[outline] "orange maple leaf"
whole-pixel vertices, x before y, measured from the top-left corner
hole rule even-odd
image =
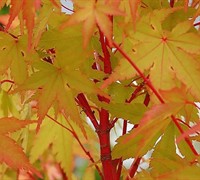
[[[10,12],[10,16],[7,24],[5,30],[7,31],[11,26],[16,17],[22,12],[23,18],[23,19],[25,22],[26,27],[28,32],[28,39],[29,43],[28,44],[30,50],[31,46],[32,39],[33,33],[33,29],[35,24],[35,20],[36,11],[39,7],[39,5],[41,2],[41,0],[27,0],[29,1],[23,0],[11,0],[10,5],[11,5]]]
[[[5,163],[10,167],[14,169],[23,169],[29,171],[30,171],[35,174],[39,177],[41,177],[41,174],[30,164],[28,159],[24,153],[22,148],[18,145],[17,145],[15,141],[8,136],[8,133],[10,133],[20,129],[24,127],[29,124],[33,123],[36,121],[21,120],[11,117],[10,118],[6,117],[0,119],[0,140],[1,138],[0,145],[0,163]]]
[[[7,14],[5,15],[1,15],[0,18],[0,23],[4,26],[7,24],[10,17],[11,16]],[[11,29],[14,28],[19,25],[19,21],[17,17],[13,22],[11,26],[10,27]]]
[[[100,28],[100,29],[111,43],[112,37],[112,24],[110,19],[109,16],[116,15],[124,15],[124,13],[115,6],[111,4],[105,3],[104,1],[100,0],[96,2],[95,0],[81,1],[77,0],[73,0],[74,3],[79,9],[73,14],[71,16],[66,22],[62,24],[61,28],[80,23],[82,22],[83,24],[83,28],[82,30],[84,39],[83,42],[84,47],[86,47],[93,32],[96,26]]]
[[[141,0],[134,0],[136,1],[129,0],[130,9],[133,22],[134,31],[136,27],[135,28],[136,24],[136,20],[138,15],[138,9],[141,2]]]

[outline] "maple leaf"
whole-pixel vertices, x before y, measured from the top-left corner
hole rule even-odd
[[[31,47],[33,33],[33,29],[35,24],[35,19],[36,11],[40,6],[41,0],[11,0],[10,3],[10,16],[7,24],[5,30],[8,31],[8,30],[11,26],[16,17],[22,12],[22,16],[26,26],[28,33],[28,42],[29,50]]]
[[[37,5],[35,1],[36,0],[29,0],[27,1],[25,0],[23,4],[23,12],[22,10],[23,17],[25,21],[25,24],[27,28],[28,32],[28,42],[29,40],[28,46],[29,44],[29,50],[31,47],[33,33],[33,29],[35,24],[35,19],[34,21],[36,8],[37,6],[35,5]]]
[[[70,114],[71,118],[79,124],[83,130],[82,122],[78,115],[79,114],[74,100],[73,95],[70,89],[67,85],[63,76],[67,76],[66,75],[62,73],[62,69],[61,68],[57,68],[48,63],[44,62],[40,62],[36,65],[38,65],[37,69],[39,69],[39,71],[35,73],[32,74],[32,75],[25,83],[21,88],[22,89],[33,89],[41,88],[43,89],[39,90],[38,99],[38,117],[39,117],[37,130],[39,130],[40,125],[42,121],[52,104],[56,101],[59,103],[60,109],[64,110],[65,113]]]
[[[45,151],[49,149],[49,145],[51,145],[52,149],[52,151],[55,156],[56,161],[60,164],[62,168],[69,178],[72,176],[72,170],[74,165],[73,158],[73,157],[78,155],[79,157],[82,150],[80,147],[73,138],[73,134],[61,126],[52,121],[52,120],[45,118],[42,124],[41,128],[39,132],[36,136],[30,153],[30,161],[33,163],[38,160],[38,157],[42,155]],[[63,117],[59,114],[57,117],[56,121],[66,127],[70,129],[72,129],[71,128]],[[82,142],[84,138],[78,128],[75,124],[70,122],[70,123],[77,134],[81,139]],[[92,141],[94,138],[96,143],[96,137],[90,128],[87,127],[87,135]],[[87,142],[87,148],[89,148],[89,144],[86,140],[85,145]],[[85,157],[85,153],[81,156]]]
[[[32,123],[35,123],[35,121],[21,120],[16,119],[16,118],[11,117],[9,118],[1,118],[0,121],[0,140],[1,138],[0,145],[0,163],[5,163],[9,166],[14,169],[24,169],[32,172],[38,176],[39,177],[41,177],[41,174],[30,164],[28,159],[24,153],[22,148],[18,145],[17,145],[15,141],[8,136],[8,134],[20,129]]]
[[[146,153],[149,149],[153,147],[155,143],[163,132],[170,122],[169,118],[172,114],[176,114],[181,108],[184,105],[181,103],[169,103],[167,104],[163,104],[155,105],[145,113],[142,119],[140,120],[139,125],[136,129],[131,130],[130,133],[121,137],[117,140],[118,143],[114,148],[112,152],[113,158],[118,158],[122,156],[124,159],[132,157],[136,157],[134,158],[140,157]]]
[[[131,13],[132,18],[133,22],[133,26],[135,30],[136,24],[136,22],[138,14],[138,8],[141,2],[141,0],[134,0],[136,1],[129,0],[129,2]]]
[[[1,0],[0,3],[0,8],[1,8],[5,5],[7,0]]]
[[[55,155],[56,160],[61,164],[61,166],[66,174],[70,177],[72,176],[73,166],[73,153],[74,153],[73,149],[74,142],[72,134],[62,127],[61,126],[57,126],[56,132],[57,132],[55,136],[55,141],[53,142],[53,146],[52,148]],[[62,118],[60,118],[60,123],[61,123],[66,126],[64,127],[69,127],[69,125],[67,126],[66,120]],[[66,155],[67,153],[67,157]]]
[[[187,85],[187,87],[190,91],[196,98],[200,99],[200,84],[198,83],[200,75],[199,67],[199,63],[196,59],[196,56],[200,54],[200,36],[192,32],[188,32],[192,25],[190,21],[183,22],[174,27],[171,32],[162,29],[161,23],[169,14],[173,12],[172,10],[165,9],[158,11],[154,11],[153,13],[146,16],[142,17],[140,22],[138,22],[136,31],[132,35],[131,41],[133,45],[130,54],[135,64],[137,64],[138,68],[144,72],[146,70],[150,70],[150,79],[155,88],[164,90],[169,89],[176,87],[177,79]],[[104,87],[117,79],[124,79],[136,76],[136,73],[130,65],[125,61],[127,60],[122,59],[119,66],[115,70],[109,79],[104,83],[103,87]]]
[[[161,139],[156,145],[156,146],[152,155],[152,160],[150,163],[153,168],[151,173],[152,173],[154,177],[158,176],[160,174],[169,172],[169,169],[169,168],[165,166],[165,163],[161,164],[160,162],[163,158],[164,159],[172,161],[177,160],[177,161],[180,159],[176,152],[175,135],[175,127],[172,121],[166,129]],[[175,169],[175,167],[173,165],[170,169]],[[167,148],[167,152],[166,150]],[[168,148],[169,147],[171,148]]]
[[[8,22],[8,20],[10,16],[9,14],[4,14],[6,15],[0,15],[0,22],[4,27]],[[18,26],[19,24],[19,20],[16,18],[13,22],[10,28],[12,29]]]
[[[176,131],[177,131],[175,126],[172,121],[166,129],[160,141],[157,143],[151,158],[150,166],[152,167],[151,175],[155,178],[160,179],[176,179],[177,174],[183,177],[185,177],[179,179],[184,179],[184,178],[188,176],[185,174],[189,173],[189,171],[198,173],[197,172],[199,171],[199,166],[197,169],[197,165],[195,163],[191,165],[191,163],[188,167],[188,162],[187,160],[191,161],[191,160],[195,159],[195,156],[190,153],[190,150],[185,150],[189,148],[186,144],[186,146],[178,146],[179,151],[180,150],[181,154],[184,154],[184,158],[180,157],[180,155],[177,151],[177,144],[175,143]],[[195,177],[199,176],[198,175],[194,173],[194,176],[190,175],[191,180],[192,179],[199,179]],[[188,158],[189,155],[189,160]]]
[[[155,180],[156,179],[161,179],[165,180],[172,179],[198,179],[198,178],[200,174],[200,169],[196,163],[192,164],[192,165],[187,162],[184,158],[177,157],[176,159],[168,159],[164,157],[159,159],[158,158],[159,168],[160,166],[164,167],[165,170],[167,170],[167,172],[165,172],[158,174],[158,172],[156,176],[153,176]]]
[[[115,15],[115,16],[119,15],[123,15],[125,14],[116,7],[111,5],[112,4],[107,4],[102,0],[97,1],[95,0],[81,1],[77,0],[73,0],[75,5],[79,8],[79,9],[75,11],[75,13],[70,16],[69,20],[62,24],[62,28],[79,23],[83,22],[83,28],[82,30],[84,38],[83,44],[85,48],[86,47],[93,32],[96,26],[96,24],[108,39],[111,43],[112,37],[112,24],[110,19],[109,18],[109,14],[110,16]]]
[[[43,33],[44,32],[46,31],[46,27],[49,21],[50,17],[54,17],[55,17],[55,13],[53,13],[52,8],[54,8],[52,2],[51,4],[48,0],[48,2],[43,3],[43,5],[37,18],[35,24],[34,32],[33,37],[32,47],[37,47],[38,44],[41,37]],[[55,20],[52,18],[51,18],[51,20]]]
[[[26,80],[24,84],[19,87],[18,90],[30,89],[34,90],[35,89],[37,90],[38,110],[38,116],[39,118],[37,131],[38,130],[42,121],[49,109],[53,104],[54,102],[58,104],[59,111],[71,117],[71,119],[77,123],[85,135],[85,131],[83,125],[83,120],[80,118],[77,106],[75,103],[74,96],[72,89],[77,90],[77,93],[84,92],[89,93],[96,93],[102,94],[102,92],[89,80],[83,75],[80,71],[70,70],[68,66],[60,66],[59,64],[53,65],[44,61],[40,61],[35,63],[35,67],[40,71],[34,73]]]
[[[23,11],[23,18],[26,22],[26,26],[28,30],[29,43],[29,47],[30,47],[32,39],[32,33],[34,25],[34,14],[35,16],[34,0],[27,1],[19,0],[11,0],[10,5],[11,6],[10,11],[10,16],[7,24],[5,30],[8,31],[8,30],[12,24],[15,19],[18,15],[21,10]]]
[[[22,84],[26,78],[27,76],[27,69],[25,61],[26,55],[26,41],[24,41],[23,37],[17,39],[5,33],[1,32],[0,33],[0,74],[2,74],[6,73],[6,71],[9,67],[11,70],[11,75],[13,78],[16,84]]]
[[[122,118],[128,120],[133,124],[139,123],[138,122],[141,118],[146,109],[145,105],[137,103],[128,104],[116,103],[108,103],[110,104],[105,103],[97,102],[98,106],[105,108],[103,109],[109,110],[110,114],[114,117],[117,117]],[[120,112],[119,110],[120,108]]]
[[[11,6],[10,11],[10,16],[8,22],[6,26],[6,30],[8,30],[10,27],[12,23],[17,16],[21,9],[23,4],[23,0],[11,0],[10,5]]]
[[[198,110],[194,102],[195,101],[194,97],[192,97],[188,90],[186,85],[182,84],[181,83],[181,87],[176,87],[169,90],[160,90],[159,92],[160,94],[167,103],[174,102],[178,102],[183,103],[183,107],[180,112],[180,114],[184,117],[185,121],[185,122],[189,124],[189,121],[198,122],[199,120],[198,114]]]
[[[72,177],[71,176],[73,165],[73,139],[71,133],[62,127],[56,124],[52,121],[46,118],[43,122],[41,129],[37,135],[30,153],[30,158],[31,162],[35,162],[39,156],[41,156],[44,152],[44,151],[48,149],[49,145],[52,144],[53,154],[54,152],[55,156],[56,161],[60,163],[62,168],[68,176],[68,177]],[[58,118],[58,122],[68,127],[65,119],[60,116],[59,114]]]
[[[44,33],[43,34],[39,43],[39,47],[42,49],[46,49],[55,48],[56,53],[56,57],[55,61],[59,61],[59,65],[65,67],[63,66],[67,66],[71,69],[74,68],[73,70],[80,67],[82,62],[86,60],[87,51],[82,50],[82,37],[79,26],[78,28],[70,28],[70,27],[61,32],[56,29],[57,28],[48,31]],[[73,52],[76,51],[76,53],[70,53]]]

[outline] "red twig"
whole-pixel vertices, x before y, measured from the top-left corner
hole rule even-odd
[[[135,90],[132,94],[129,100],[126,100],[127,103],[129,103],[135,99],[140,91],[141,91],[144,86],[144,84],[140,84]]]
[[[146,106],[148,106],[148,105],[150,101],[150,95],[147,93],[144,100],[143,104]]]
[[[174,0],[170,0],[170,7],[172,7],[173,9],[175,1]]]
[[[14,84],[14,81],[10,80],[9,80],[5,79],[7,80],[3,80],[0,82],[1,84],[5,83],[9,83]]]
[[[198,22],[193,25],[196,26],[200,25],[200,22]]]
[[[90,106],[89,106],[88,102],[83,93],[79,93],[81,94],[78,94],[77,99],[78,99],[77,103],[81,106],[86,114],[90,119],[92,123],[96,130],[97,129],[99,128],[99,125],[97,121],[95,115],[94,117],[93,111],[92,111]]]
[[[114,127],[115,123],[119,120],[118,119],[117,117],[113,119],[110,123],[111,127]]]
[[[137,170],[141,160],[141,158],[137,158],[131,166],[130,169],[129,174],[130,175],[126,177],[126,180],[131,180],[134,176]]]
[[[100,31],[102,30],[99,30],[100,36],[100,40],[102,49],[104,56],[103,60],[104,62],[104,72],[108,74],[109,74],[113,71],[112,70],[110,59],[110,55],[109,52],[107,48],[107,45],[106,40],[102,32]]]
[[[8,90],[7,89],[7,93],[11,91],[12,87],[13,87],[14,81],[10,80],[3,80],[0,82],[0,86],[1,85],[5,83],[11,83],[11,84]]]
[[[137,66],[125,52],[114,42],[113,43],[114,47],[118,49],[118,50],[132,66],[143,79],[144,81],[147,85],[152,91],[161,103],[163,104],[165,103],[164,101],[158,92],[152,84],[149,79],[147,79],[140,69]],[[199,155],[198,154],[193,145],[188,138],[185,138],[185,140],[192,151],[195,155]],[[175,117],[176,116],[171,116],[172,119],[175,124],[181,133],[183,133],[184,132],[180,125],[177,121]]]

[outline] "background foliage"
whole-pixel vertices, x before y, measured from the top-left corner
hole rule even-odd
[[[48,179],[52,180],[61,179],[146,179],[199,179],[200,175],[199,158],[199,132],[200,126],[198,112],[198,106],[194,103],[200,101],[200,43],[199,28],[200,0],[175,0],[168,1],[164,0],[72,0],[73,9],[68,8],[58,0],[0,0],[0,78],[1,82],[0,97],[0,179],[6,180],[17,179]],[[119,136],[114,145],[110,143],[111,133],[116,132]],[[124,161],[131,158],[131,166],[125,166]],[[71,13],[67,14],[61,12],[61,7]]]

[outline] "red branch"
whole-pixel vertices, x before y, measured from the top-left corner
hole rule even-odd
[[[162,98],[158,92],[152,84],[150,80],[146,78],[144,74],[142,72],[137,66],[125,52],[114,42],[113,43],[114,47],[118,49],[118,50],[132,66],[143,79],[144,81],[147,85],[152,91],[158,99],[162,104],[165,104],[165,102]],[[194,154],[194,155],[198,155],[198,154],[193,145],[188,138],[185,138],[185,140],[190,148]],[[175,124],[181,133],[182,133],[185,131],[181,128],[180,124],[179,124],[174,116],[171,116],[172,119]]]
[[[116,170],[114,167],[111,155],[110,138],[110,129],[113,127],[109,120],[109,112],[106,110],[102,108],[101,109],[99,114],[100,120],[99,129],[96,129],[97,134],[98,134],[100,145],[101,160],[103,168],[104,178],[106,180],[116,180]],[[110,55],[109,52],[107,48],[109,47],[108,42],[103,34],[99,28],[100,38],[100,40],[99,38],[101,44],[103,55],[104,53],[103,63],[104,61],[104,73],[111,74],[112,70],[110,59]],[[104,102],[109,103],[109,101],[108,99],[104,97],[98,96],[99,100]],[[112,16],[111,19],[112,21]]]

